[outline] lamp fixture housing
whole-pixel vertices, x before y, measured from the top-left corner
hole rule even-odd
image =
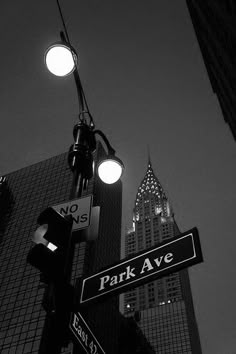
[[[124,166],[121,160],[117,157],[113,155],[109,155],[98,163],[97,170],[99,178],[105,183],[108,184],[112,184],[118,181],[120,178],[123,172],[124,168]]]
[[[47,69],[53,74],[57,76],[62,77],[70,75],[75,69],[78,63],[78,57],[75,50],[74,49],[71,45],[66,42],[62,41],[53,44],[46,50],[44,59]]]

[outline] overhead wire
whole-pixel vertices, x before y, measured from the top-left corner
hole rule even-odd
[[[82,121],[86,118],[82,118],[80,117],[85,115],[83,114],[88,114],[89,118],[90,119],[89,124],[92,130],[95,127],[94,120],[91,113],[90,112],[86,97],[83,89],[79,74],[78,68],[78,64],[75,59],[72,50],[71,51],[72,57],[74,61],[75,69],[74,75],[76,83],[77,88],[79,92],[78,91],[79,107],[80,111],[79,112],[79,120]],[[60,0],[56,0],[59,11],[63,26],[66,40],[71,48],[71,44],[69,36],[64,19],[61,7],[59,1]]]

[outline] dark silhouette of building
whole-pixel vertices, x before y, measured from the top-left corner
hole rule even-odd
[[[120,344],[119,346],[120,354],[155,354],[155,352],[139,327],[136,322],[135,319],[131,318],[126,318],[124,316],[121,322],[121,327],[119,339]]]
[[[235,140],[236,138],[236,59],[235,55],[236,43],[236,29],[235,25],[236,19],[236,5],[234,0],[203,0],[186,0],[189,11],[198,41],[213,90],[217,96],[221,107],[225,122],[228,123]]]
[[[131,290],[124,294],[124,307],[123,312],[125,316],[134,318],[142,331],[154,349],[156,354],[202,354],[201,347],[197,325],[194,310],[189,278],[188,271],[189,270],[185,269],[179,272],[176,272]],[[149,161],[147,171],[138,189],[133,212],[133,228],[126,233],[125,242],[125,254],[127,257],[172,238],[180,233],[175,221],[173,212],[169,201],[159,181],[153,171],[150,159]]]
[[[41,212],[49,206],[68,201],[72,182],[72,174],[67,162],[67,155],[66,153],[8,174],[0,180],[0,208],[1,212],[0,229],[0,353],[5,354],[38,353],[44,326],[46,313],[42,306],[46,285],[40,281],[39,271],[26,263],[27,254],[33,245],[31,239],[33,234],[37,227],[37,219]],[[83,275],[88,275],[120,260],[121,213],[122,195],[122,186],[120,181],[112,185],[106,185],[94,174],[85,194],[93,194],[93,205],[100,205],[100,218],[98,239],[90,243],[83,242],[76,244],[72,274],[72,284],[75,284],[77,279]],[[86,321],[107,354],[115,354],[123,353],[118,347],[124,344],[119,339],[122,333],[122,317],[118,311],[119,305],[119,297],[112,297],[105,302],[91,306],[86,312]],[[76,344],[70,343],[61,352],[66,353],[77,353],[82,352]],[[103,155],[103,148],[99,145],[97,151],[98,156]]]

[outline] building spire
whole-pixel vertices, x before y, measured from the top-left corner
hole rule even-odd
[[[151,162],[150,153],[150,148],[148,143],[147,147],[148,157],[148,165],[152,166]]]
[[[148,150],[148,165],[146,173],[138,189],[135,202],[134,213],[134,220],[138,221],[143,218],[145,218],[147,210],[148,210],[149,215],[153,213],[154,215],[160,214],[166,217],[171,216],[172,212],[167,198],[165,193],[160,183],[153,170],[151,162],[150,154]],[[150,208],[147,208],[147,202],[150,206]]]

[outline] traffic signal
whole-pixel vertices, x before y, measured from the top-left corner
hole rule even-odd
[[[63,281],[66,276],[66,265],[70,253],[72,225],[72,218],[67,216],[63,216],[52,208],[48,208],[40,214],[37,221],[39,225],[33,236],[33,240],[36,244],[30,251],[27,257],[27,262],[36,268],[40,270],[46,282],[53,281]]]
[[[37,219],[39,226],[33,236],[33,240],[36,244],[29,252],[26,261],[41,272],[41,281],[45,282],[47,285],[42,304],[47,314],[44,330],[43,338],[41,342],[41,352],[50,353],[60,352],[58,348],[68,345],[70,339],[69,332],[69,324],[70,314],[73,308],[74,287],[69,283],[70,271],[70,263],[72,255],[71,239],[72,225],[73,221],[71,216],[63,216],[51,207],[43,211]],[[59,351],[54,351],[56,347]]]

